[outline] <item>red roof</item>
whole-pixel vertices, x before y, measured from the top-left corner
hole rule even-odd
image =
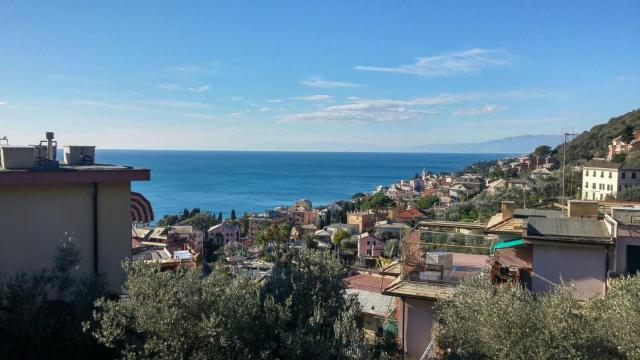
[[[424,217],[425,215],[420,211],[418,209],[412,208],[399,213],[398,217],[400,218],[409,219]]]
[[[364,290],[374,292],[380,293],[394,281],[395,277],[389,276],[385,276],[374,274],[359,274],[345,279],[347,284],[347,288]]]

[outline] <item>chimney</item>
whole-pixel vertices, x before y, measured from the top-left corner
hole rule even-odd
[[[54,155],[55,157],[53,144],[54,134],[53,132],[46,132],[47,146],[47,160],[52,161],[54,160]]]
[[[514,201],[502,201],[501,205],[502,221],[507,220],[513,218],[513,212],[515,208],[515,204],[516,205]]]

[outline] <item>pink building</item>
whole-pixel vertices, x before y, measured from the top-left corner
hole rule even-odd
[[[208,233],[209,239],[212,239],[214,244],[225,245],[231,242],[240,241],[240,230],[235,226],[231,224],[226,223],[222,223],[209,228]]]
[[[607,159],[610,160],[616,155],[640,148],[640,132],[634,130],[633,136],[633,140],[628,144],[622,141],[621,136],[618,137],[612,140],[612,144],[608,146],[608,154]]]
[[[384,248],[385,242],[368,233],[364,233],[357,236],[358,240],[358,257],[363,257],[370,256],[377,257],[382,255]]]

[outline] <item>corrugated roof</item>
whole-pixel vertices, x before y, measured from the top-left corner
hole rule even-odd
[[[525,237],[531,237],[546,238],[553,240],[581,242],[610,242],[610,237],[608,231],[604,223],[596,220],[577,218],[544,218],[532,217],[528,219],[527,229]]]
[[[357,295],[359,303],[360,303],[362,312],[382,317],[386,317],[388,313],[394,309],[394,298],[391,296],[359,289],[346,289],[347,294],[353,294]]]
[[[534,209],[530,208],[528,209],[515,209],[513,212],[514,217],[528,218],[529,217],[538,217],[557,218],[561,218],[565,216],[562,211],[546,209]]]

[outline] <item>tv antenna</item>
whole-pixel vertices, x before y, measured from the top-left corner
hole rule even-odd
[[[3,145],[8,146],[9,144],[7,136],[3,136],[5,137],[0,138],[0,145]]]

